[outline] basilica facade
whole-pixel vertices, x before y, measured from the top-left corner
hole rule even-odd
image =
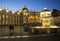
[[[54,10],[51,12],[50,10],[46,9],[46,8],[41,11],[37,12],[39,11],[32,11],[28,10],[28,9],[25,5],[20,11],[20,9],[16,11],[8,10],[10,9],[0,8],[0,26],[2,26],[7,25],[5,26],[10,25],[23,26],[43,26],[50,25],[54,25],[58,24],[59,26],[60,20],[59,22],[60,16],[60,11],[56,10]]]
[[[0,25],[22,25],[20,26],[24,25],[28,25],[33,24],[31,25],[36,24],[41,24],[40,17],[40,12],[30,11],[26,8],[28,7],[25,7],[21,10],[17,10],[16,12],[6,9],[8,10],[0,8]]]

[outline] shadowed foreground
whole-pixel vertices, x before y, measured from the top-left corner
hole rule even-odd
[[[39,36],[31,37],[27,37],[15,38],[4,38],[0,39],[0,41],[60,41],[60,35],[48,35],[44,36]]]

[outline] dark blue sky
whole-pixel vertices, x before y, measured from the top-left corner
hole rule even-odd
[[[60,10],[60,0],[0,0],[0,6],[8,8],[15,10],[22,9],[24,6],[25,4],[29,10],[38,11],[40,11],[45,7],[51,10],[55,8],[59,10]]]

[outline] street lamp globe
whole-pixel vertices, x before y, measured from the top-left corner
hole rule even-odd
[[[12,11],[13,14],[16,12]]]
[[[10,10],[6,10],[7,14],[9,11]]]
[[[3,10],[1,6],[0,9],[1,12]]]

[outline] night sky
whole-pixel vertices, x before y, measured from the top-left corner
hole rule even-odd
[[[12,9],[13,10],[17,10],[22,9],[26,4],[26,7],[30,10],[36,11],[40,11],[44,8],[48,8],[50,10],[55,9],[53,8],[60,10],[60,0],[0,0],[0,6]]]

